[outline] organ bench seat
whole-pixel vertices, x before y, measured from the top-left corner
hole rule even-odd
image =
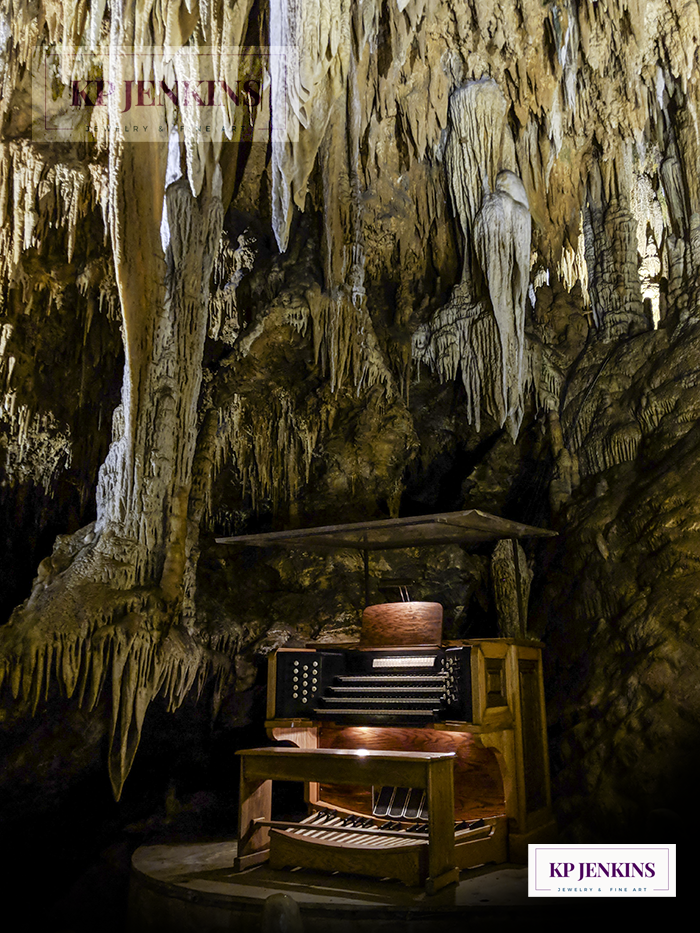
[[[458,879],[455,857],[453,753],[288,748],[243,750],[237,753],[241,758],[241,772],[238,855],[235,866],[238,871],[269,858],[272,868],[282,868],[299,864],[313,868],[328,868],[328,847],[333,847],[333,867],[337,870],[374,874],[399,879],[410,885],[424,884],[430,893]],[[271,784],[273,780],[407,787],[424,790],[427,803],[427,838],[415,833],[368,827],[342,827],[335,818],[331,828],[309,829],[307,825],[271,820]]]

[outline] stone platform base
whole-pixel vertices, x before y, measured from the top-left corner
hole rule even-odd
[[[422,888],[409,888],[399,882],[368,880],[338,873],[321,874],[304,870],[273,871],[264,864],[236,874],[231,870],[236,853],[235,841],[141,847],[133,856],[127,933],[261,933],[264,903],[271,895],[288,894],[298,905],[303,933],[451,933],[475,927],[493,930],[501,921],[511,929],[514,920],[534,919],[541,906],[527,899],[527,869],[519,865],[486,866],[461,873],[460,881],[429,897]],[[271,929],[298,931],[283,920]]]

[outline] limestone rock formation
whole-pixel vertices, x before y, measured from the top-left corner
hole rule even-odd
[[[558,529],[558,543],[518,557],[518,569],[533,566],[529,626],[549,644],[552,748],[562,830],[572,839],[622,839],[659,807],[680,807],[690,781],[700,708],[694,676],[699,604],[696,589],[697,390],[700,265],[699,7],[680,0],[546,0],[364,0],[239,2],[3,0],[0,4],[0,554],[5,603],[0,638],[0,697],[7,734],[70,700],[82,729],[99,720],[114,793],[118,798],[153,710],[182,708],[190,692],[208,696],[216,723],[259,723],[264,658],[279,643],[354,631],[363,598],[356,556],[229,552],[213,544],[214,535],[474,507]],[[418,558],[415,598],[443,599],[451,637],[495,631],[489,597],[491,554],[460,552]],[[30,94],[35,75],[49,73],[52,98],[77,102],[81,139],[41,140]],[[146,113],[151,85],[163,91],[163,133],[148,143],[128,140],[114,87],[131,81],[133,113]],[[379,593],[409,572],[407,555],[378,560],[371,585]],[[240,48],[277,51],[240,59],[255,77],[245,94],[228,82],[230,64]],[[678,748],[671,757],[649,755],[653,741]],[[99,67],[108,75],[99,97],[89,83]]]

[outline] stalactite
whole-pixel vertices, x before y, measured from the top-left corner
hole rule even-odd
[[[657,388],[653,388],[643,394],[635,414],[643,433],[650,434],[658,427],[664,417],[674,411],[678,405],[678,393],[677,386],[672,383]]]
[[[363,234],[360,140],[370,113],[363,112],[358,73],[358,58],[376,36],[378,18],[376,4],[371,3],[359,14],[347,0],[337,0],[320,11],[314,0],[273,0],[271,7],[271,44],[287,48],[286,69],[281,59],[271,62],[273,120],[285,129],[272,141],[272,223],[280,250],[287,248],[293,205],[303,210],[310,175],[317,159],[322,177],[323,196],[325,293],[311,308],[317,361],[320,357],[334,389],[340,388],[348,376],[359,393],[380,383],[389,396],[395,392],[390,370],[377,340],[364,291],[365,253]]]
[[[484,198],[475,222],[474,237],[476,249],[481,265],[487,277],[489,294],[499,334],[501,354],[501,387],[503,406],[500,412],[500,423],[507,421],[512,438],[517,438],[523,414],[523,370],[525,309],[530,263],[530,216],[527,195],[520,179],[510,171],[500,171],[496,180],[496,191]]]
[[[48,153],[41,151],[27,139],[0,142],[0,281],[3,285],[0,298],[4,298],[18,270],[23,253],[31,249],[41,252],[51,229],[63,229],[67,259],[70,263],[74,252],[77,226],[102,200],[102,176],[79,162],[72,164],[47,162]]]
[[[469,4],[475,28],[460,35],[461,41],[436,68],[425,54],[425,30],[412,33],[422,18],[417,6],[407,5],[408,22],[401,17],[402,3],[383,12],[391,55],[391,79],[363,60],[363,49],[376,41],[379,17],[373,4],[364,5],[360,23],[355,23],[357,64],[368,90],[360,91],[359,131],[366,142],[365,182],[381,178],[388,114],[394,114],[393,135],[406,143],[408,166],[431,150],[440,158],[439,132],[446,124],[446,102],[450,89],[463,85],[451,95],[449,122],[465,126],[467,134],[452,133],[452,140],[470,139],[463,152],[448,142],[443,151],[465,244],[465,272],[469,272],[474,255],[470,229],[481,206],[486,177],[489,194],[494,191],[496,173],[503,168],[520,176],[529,195],[545,262],[558,270],[569,291],[580,281],[586,303],[592,288],[597,324],[607,315],[606,336],[632,326],[637,329],[651,326],[643,311],[642,298],[649,298],[656,314],[656,284],[645,280],[643,296],[637,280],[629,190],[613,193],[607,222],[615,228],[613,245],[622,257],[624,284],[614,283],[594,255],[602,224],[588,217],[584,228],[571,223],[582,206],[592,130],[615,93],[627,106],[614,110],[615,132],[603,137],[601,160],[625,188],[632,145],[641,149],[649,118],[658,120],[666,92],[659,82],[657,48],[665,48],[664,84],[672,89],[679,76],[686,82],[691,66],[668,25],[676,6],[670,1],[643,21],[637,13],[628,20],[636,45],[608,41],[608,24],[623,16],[623,5],[614,2],[608,18],[564,0],[536,11],[530,8],[524,21],[499,3],[485,9]],[[332,43],[327,20],[317,21],[305,2],[281,2],[275,6],[276,36],[293,37],[304,65],[288,97],[281,93],[281,71],[272,79],[279,91],[272,101],[289,125],[288,137],[275,142],[274,206],[278,241],[284,249],[293,206],[303,209],[308,179],[324,138],[335,117],[331,100],[342,99],[353,80],[353,54],[343,44],[348,9],[339,2],[334,9],[337,44]],[[552,38],[532,66],[519,44],[540,33]],[[669,277],[674,284],[682,280],[673,267],[688,261],[680,245],[667,242]],[[491,54],[486,69],[479,44],[486,35],[504,55]],[[512,115],[525,131],[513,138],[507,124]],[[336,269],[344,263],[334,234]],[[410,70],[405,68],[409,42],[414,41]],[[327,231],[333,228],[327,205],[323,212]],[[383,107],[375,108],[377,88]],[[440,4],[428,5],[440,17]],[[584,241],[588,246],[588,269],[584,257]],[[627,296],[618,310],[623,286]],[[602,85],[613,80],[615,92]],[[400,90],[402,80],[410,87],[405,93]],[[646,257],[646,239],[639,255]]]
[[[239,396],[235,396],[225,409],[220,411],[213,458],[213,475],[219,472],[226,463],[232,463],[240,478],[243,494],[249,493],[255,508],[265,499],[270,499],[275,511],[281,502],[292,502],[309,479],[312,460],[319,436],[326,429],[331,414],[329,410],[300,411],[287,391],[277,388],[269,396],[264,407],[249,405]],[[208,502],[207,513],[211,513],[211,506]]]
[[[272,0],[270,7],[270,44],[286,53],[271,58],[272,104],[273,121],[283,130],[277,132],[272,144],[272,171],[273,175],[272,220],[277,243],[282,251],[287,248],[293,203],[303,209],[308,180],[338,97],[344,96],[344,86],[351,46],[351,4],[346,0],[335,0],[321,8],[311,0]]]
[[[517,437],[523,413],[524,357],[524,319],[530,267],[530,216],[527,195],[520,179],[506,167],[514,163],[513,139],[506,122],[506,101],[495,82],[490,79],[469,83],[452,95],[450,103],[450,133],[446,148],[446,166],[451,193],[464,238],[462,282],[455,290],[444,316],[441,311],[429,326],[430,338],[423,332],[414,337],[414,358],[433,364],[443,378],[460,368],[467,393],[467,418],[480,429],[480,398],[489,399],[488,410],[501,426],[506,423],[513,441]],[[473,261],[477,259],[485,276],[499,343],[482,339],[491,332],[487,324],[472,328],[473,318],[484,318],[476,310]],[[452,326],[445,327],[445,316]]]
[[[565,0],[519,14],[499,2],[482,9],[472,1],[453,25],[456,41],[448,44],[444,62],[430,52],[437,35],[445,49],[444,33],[453,15],[440,3],[363,3],[361,10],[344,0],[320,10],[308,0],[275,0],[270,10],[270,45],[289,54],[271,59],[273,122],[273,205],[278,241],[284,249],[292,207],[304,210],[307,184],[337,98],[345,98],[351,76],[350,57],[354,51],[360,80],[357,87],[361,137],[368,132],[368,146],[378,144],[377,128],[397,116],[400,132],[408,140],[410,158],[421,159],[434,152],[446,122],[447,96],[458,84],[492,75],[522,127],[528,127],[529,155],[519,150],[526,136],[515,140],[515,164],[502,166],[520,174],[530,195],[537,188],[537,201],[558,212],[546,192],[563,184],[558,163],[573,156],[566,203],[580,202],[579,155],[568,150],[571,139],[582,154],[598,117],[606,112],[620,130],[603,139],[605,161],[620,160],[619,141],[642,140],[649,118],[663,115],[673,94],[686,94],[693,67],[679,30],[669,24],[681,21],[687,34],[694,34],[697,12],[670,0],[654,5],[644,16],[628,16],[626,4],[611,0],[608,17]],[[203,41],[214,51],[214,79],[219,80],[226,63],[222,49],[240,47],[250,6],[245,2],[224,8],[203,4],[182,33],[178,0],[159,4],[147,2],[123,17],[124,44],[143,49],[167,43],[196,46]],[[27,3],[4,3],[17,27],[6,53],[3,102],[9,101],[19,70],[30,58],[39,34],[46,28],[50,43],[62,43],[61,72],[64,80],[81,76],[74,49],[84,39],[94,49],[104,40],[107,3],[84,3],[78,16],[74,5],[54,4],[49,16]],[[206,153],[189,125],[185,127],[188,172],[197,191]],[[380,76],[374,52],[381,27],[391,74]],[[540,217],[552,239],[551,257],[557,258],[566,231]],[[234,116],[228,99],[214,115],[229,136]],[[610,23],[624,23],[634,41],[609,40]],[[187,56],[175,56],[172,69],[189,76]],[[625,102],[611,114],[609,100]],[[485,41],[493,43],[487,66]],[[532,38],[549,38],[533,48]],[[373,157],[364,170],[377,169]],[[693,122],[691,98],[688,123]],[[612,81],[614,91],[602,86]]]
[[[384,356],[379,346],[363,296],[349,287],[339,287],[330,294],[317,292],[308,292],[309,317],[313,323],[313,332],[315,359],[329,376],[331,389],[335,391],[349,381],[353,384],[358,395],[375,385],[380,384],[389,398],[395,394],[394,380]],[[297,329],[305,330],[307,318],[302,316],[296,323]]]
[[[209,337],[233,346],[241,328],[238,314],[237,299],[237,288],[243,278],[254,266],[256,255],[256,237],[251,233],[245,232],[238,236],[236,247],[232,244],[227,236],[222,236],[214,266],[212,289],[209,304]]]
[[[13,476],[16,482],[35,483],[48,493],[53,489],[56,478],[72,464],[73,441],[68,425],[60,423],[51,412],[34,412],[29,405],[17,404],[15,391],[11,390],[5,393],[0,404],[0,420],[8,424],[9,430],[0,443],[0,450],[4,459],[3,467],[7,474]],[[8,367],[7,380],[11,380],[12,368]]]
[[[515,171],[516,167],[513,140],[506,120],[507,102],[497,83],[491,79],[483,79],[477,82],[469,82],[450,96],[449,119],[450,131],[445,151],[445,166],[451,194],[464,239],[463,266],[463,280],[471,274],[472,242],[475,219],[481,208],[483,198],[495,189],[496,177],[501,170]]]
[[[34,711],[47,700],[54,685],[89,711],[93,710],[108,686],[111,694],[111,718],[109,768],[114,793],[118,800],[139,742],[146,707],[159,695],[164,697],[170,710],[176,709],[193,689],[200,695],[205,682],[214,678],[214,703],[218,703],[232,668],[220,636],[211,639],[200,631],[196,636],[179,625],[163,625],[168,617],[162,597],[147,589],[125,589],[116,577],[113,586],[100,587],[96,580],[94,543],[96,539],[94,525],[69,536],[59,536],[52,555],[41,563],[30,599],[15,612],[3,631],[3,649],[0,653],[0,691],[4,688]]]
[[[76,277],[76,285],[81,295],[88,300],[88,315],[90,315],[90,305],[96,306],[101,314],[105,314],[110,321],[119,321],[120,317],[119,297],[115,279],[113,266],[109,258],[102,258],[89,261],[82,269]],[[85,325],[84,337],[86,337],[91,325],[91,318],[87,315]]]
[[[138,746],[147,706],[159,695],[164,697],[170,711],[177,709],[193,689],[200,695],[205,682],[213,676],[216,681],[215,697],[220,696],[231,668],[230,659],[218,644],[210,646],[200,637],[196,639],[182,629],[172,629],[164,636],[153,626],[145,625],[150,610],[133,599],[125,614],[114,623],[106,611],[103,619],[93,618],[78,629],[65,622],[62,630],[44,631],[40,622],[30,636],[15,640],[10,651],[5,651],[0,659],[0,691],[6,683],[14,698],[26,702],[34,712],[48,698],[51,683],[55,680],[68,698],[76,695],[81,705],[90,711],[95,708],[108,682],[111,695],[111,717],[109,771],[115,798],[119,798]]]
[[[630,422],[605,432],[604,436],[589,435],[584,446],[580,449],[580,459],[582,475],[599,473],[621,463],[634,460],[638,451],[642,436],[641,430],[637,422]]]
[[[497,360],[497,333],[492,319],[481,304],[476,302],[465,293],[455,289],[451,299],[435,316],[429,324],[419,328],[413,336],[412,353],[415,361],[425,363],[437,372],[441,382],[454,379],[460,371],[466,394],[466,412],[468,421],[480,431],[482,398],[490,414],[495,416],[501,400],[495,400],[491,391],[499,391],[501,384],[501,375],[499,371],[497,380],[491,384],[484,379],[485,359]]]

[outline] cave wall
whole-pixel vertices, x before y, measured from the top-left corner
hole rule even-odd
[[[26,741],[17,723],[33,715],[50,721],[59,696],[102,724],[91,740],[107,764],[116,797],[121,793],[153,702],[175,711],[197,694],[234,727],[256,720],[265,655],[287,640],[346,633],[357,624],[362,595],[355,555],[235,554],[213,543],[216,535],[474,507],[558,530],[557,543],[527,548],[534,571],[530,626],[547,644],[553,776],[560,825],[569,838],[631,841],[662,808],[679,812],[692,784],[700,707],[694,675],[698,640],[696,416],[700,205],[698,183],[698,5],[678,0],[609,0],[605,3],[417,0],[240,2],[236,4],[8,2],[1,5],[2,137],[0,144],[0,485],[4,624],[0,630],[0,675],[8,747]],[[61,46],[56,82],[85,81],[75,47],[137,47],[223,48],[247,44],[290,49],[290,71],[270,65],[271,139],[250,144],[232,132],[230,111],[214,108],[223,144],[203,143],[186,119],[179,141],[133,144],[118,136],[113,103],[90,114],[93,143],[37,143],[29,104],[31,67]],[[489,632],[489,554],[430,553],[410,593],[445,600],[452,634]],[[413,555],[386,557],[374,569],[374,593],[385,599],[382,578],[405,577]]]

